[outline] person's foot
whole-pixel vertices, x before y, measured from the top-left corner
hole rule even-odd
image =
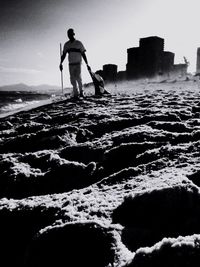
[[[73,96],[72,99],[74,100],[78,100],[79,98],[79,96],[77,95],[75,96]]]
[[[80,97],[84,98],[85,96],[83,92],[81,92],[80,95]]]

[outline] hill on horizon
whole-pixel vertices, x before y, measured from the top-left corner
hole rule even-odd
[[[36,92],[41,91],[45,92],[48,91],[52,91],[59,90],[60,88],[59,86],[44,84],[39,85],[35,86],[30,86],[23,83],[17,83],[19,84],[14,84],[2,86],[0,86],[0,91],[32,91]]]

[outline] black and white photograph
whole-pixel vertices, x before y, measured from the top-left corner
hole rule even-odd
[[[200,267],[200,31],[200,2],[196,0],[56,0],[0,0],[0,241],[0,266],[7,267],[188,267]]]

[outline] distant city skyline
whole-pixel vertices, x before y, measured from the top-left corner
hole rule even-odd
[[[87,55],[89,63],[94,71],[101,69],[104,64],[114,64],[118,65],[118,71],[125,70],[127,61],[127,49],[131,47],[137,47],[139,43],[140,38],[151,36],[158,36],[165,39],[165,51],[171,51],[175,53],[175,63],[184,63],[183,57],[185,56],[190,63],[189,72],[196,72],[196,58],[197,48],[200,47],[200,34],[194,30],[200,23],[199,9],[200,3],[196,0],[187,1],[175,0],[123,0],[106,0],[102,1],[94,0],[87,0],[83,1],[79,0],[20,0],[16,1],[10,0],[0,0],[0,86],[9,84],[24,83],[30,85],[49,84],[60,85],[59,58],[59,42],[63,44],[67,39],[66,30],[71,27],[75,29],[77,39],[81,40],[87,49]],[[70,86],[67,62],[64,65],[64,86]],[[90,82],[91,80],[86,68],[83,62],[83,82]]]

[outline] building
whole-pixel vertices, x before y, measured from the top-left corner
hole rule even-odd
[[[171,52],[167,51],[165,51],[163,52],[162,65],[162,73],[168,73],[166,74],[170,73],[173,69],[175,54]]]
[[[126,71],[119,71],[117,74],[117,81],[123,81],[127,80],[127,75]]]
[[[200,48],[197,48],[197,56],[196,69],[196,74],[198,74],[199,76],[200,72]]]
[[[127,79],[131,80],[129,79],[139,78],[140,74],[141,64],[141,49],[138,47],[135,47],[127,49],[128,57],[126,68],[127,78]]]
[[[128,56],[127,64],[126,67],[127,75],[128,79],[137,78],[148,77],[152,77],[162,71],[163,60],[164,40],[165,39],[155,36],[151,36],[153,37],[141,38],[139,42],[139,47],[130,48],[127,50]]]
[[[103,77],[106,83],[107,82],[115,82],[117,79],[117,65],[113,64],[105,64],[107,65],[103,65]]]
[[[187,69],[188,65],[186,64],[175,64],[173,67],[173,69],[171,75],[171,76],[178,77],[183,77],[187,75]]]
[[[165,75],[170,76],[173,72],[173,74],[184,75],[187,73],[187,64],[182,64],[174,65],[174,60],[175,54],[168,51],[164,51],[164,39],[156,36],[153,36],[145,38],[141,38],[139,42],[139,47],[135,47],[127,49],[127,63],[126,68],[127,76],[128,80],[132,79],[145,78],[149,78],[154,77],[158,75]],[[199,57],[199,70],[200,68],[200,55]]]

